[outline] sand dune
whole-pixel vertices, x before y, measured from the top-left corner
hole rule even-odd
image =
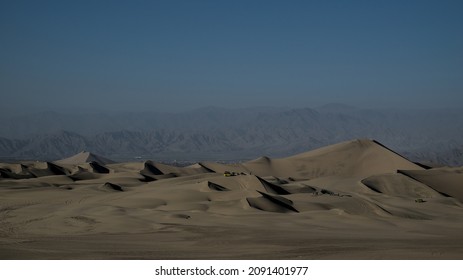
[[[438,168],[427,170],[399,170],[400,173],[408,176],[430,187],[440,193],[446,196],[453,197],[457,199],[461,202],[463,202],[463,168],[445,168]]]
[[[367,178],[361,181],[367,187],[376,192],[387,195],[396,196],[423,198],[439,197],[441,195],[435,191],[424,184],[416,180],[410,178],[401,174],[383,174],[379,175],[374,175]]]
[[[56,161],[57,164],[66,164],[75,165],[93,162],[95,162],[101,165],[113,163],[115,162],[111,160],[103,157],[86,151],[83,151],[79,153],[70,157]]]
[[[25,258],[228,258],[390,258],[463,259],[463,248],[461,224],[463,220],[462,168],[439,168],[427,170],[411,162],[375,141],[367,140],[354,140],[286,158],[274,159],[263,157],[240,164],[226,164],[203,162],[185,167],[170,166],[153,161],[125,163],[113,163],[91,153],[78,155],[64,160],[45,163],[32,162],[0,164],[0,257],[4,259]]]
[[[326,176],[339,175],[351,176],[360,178],[370,176],[375,174],[395,172],[398,169],[422,170],[423,168],[409,161],[375,141],[369,140],[355,140],[334,145],[286,158],[273,160],[265,157],[243,164],[247,169],[253,173],[262,176],[290,177],[300,179],[309,179]]]
[[[293,201],[290,200],[281,196],[273,195],[258,191],[262,196],[257,198],[247,198],[248,203],[249,201],[250,206],[260,210],[272,212],[279,212],[283,213],[291,211],[296,212],[300,212],[293,207]]]

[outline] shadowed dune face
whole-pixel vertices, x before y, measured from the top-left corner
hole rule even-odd
[[[436,191],[444,195],[449,197],[453,197],[457,199],[461,202],[463,202],[463,168],[459,167],[460,168],[439,168],[427,170],[400,170],[399,172],[424,184],[430,187]]]
[[[387,195],[394,196],[414,197],[419,198],[427,198],[440,197],[441,195],[437,192],[431,188],[424,184],[401,174],[382,174],[380,175],[374,175],[367,178],[361,181],[363,184],[375,192]]]
[[[259,252],[252,252],[254,247],[261,252],[261,257],[271,256],[276,252],[284,251],[283,258],[311,255],[310,246],[303,250],[299,250],[302,243],[313,244],[318,239],[336,243],[340,240],[375,240],[379,241],[424,239],[431,243],[444,240],[461,240],[461,225],[463,218],[461,188],[461,168],[424,170],[374,141],[360,140],[343,143],[283,159],[262,158],[241,164],[201,163],[185,167],[176,167],[149,161],[142,163],[105,163],[99,162],[57,163],[0,164],[0,246],[2,258],[26,257],[41,258],[35,254],[41,241],[55,236],[69,240],[80,237],[90,240],[98,240],[102,235],[123,236],[125,244],[134,244],[132,239],[139,235],[150,234],[155,240],[148,238],[146,242],[158,244],[162,251],[152,249],[146,258],[169,258],[168,252],[173,252],[170,258],[190,256],[180,249],[179,244],[203,252],[195,257],[210,258],[258,257]],[[70,242],[66,249],[55,248],[56,257],[83,257],[65,252],[76,252],[79,243]],[[110,250],[106,254],[88,246],[94,257],[111,258]],[[441,257],[463,258],[463,247],[456,247],[454,254]],[[220,254],[210,242],[215,242],[218,234],[223,243],[215,245],[222,250]],[[44,258],[54,258],[51,250]],[[370,252],[363,250],[357,257]],[[256,231],[268,233],[256,236]],[[351,256],[347,248],[342,253]],[[229,248],[241,248],[239,252]],[[405,167],[407,171],[396,172]],[[19,240],[30,240],[26,244]],[[145,258],[136,254],[135,258]]]
[[[263,192],[257,191],[263,196],[256,198],[247,198],[248,203],[251,207],[265,211],[276,212],[284,213],[293,211],[298,213],[299,211],[293,207],[293,201],[290,200],[281,196],[267,194]]]

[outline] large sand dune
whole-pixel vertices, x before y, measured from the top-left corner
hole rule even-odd
[[[426,170],[372,140],[354,140],[286,158],[276,159],[265,157],[239,164],[224,164],[204,162],[185,167],[170,166],[152,161],[128,163],[115,163],[92,154],[82,154],[52,163],[31,162],[0,164],[0,259],[94,259],[133,258],[137,259],[232,258],[390,259],[463,259],[463,184],[461,168],[443,168]]]

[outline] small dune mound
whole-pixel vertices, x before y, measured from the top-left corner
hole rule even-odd
[[[140,174],[144,177],[143,178],[139,180],[142,182],[152,182],[157,180],[157,179],[151,176],[144,174]]]
[[[366,187],[375,192],[385,194],[391,196],[401,196],[417,198],[423,198],[436,197],[440,196],[438,193],[426,185],[419,182],[401,174],[383,174],[381,175],[377,175],[371,176],[361,181]]]
[[[226,172],[233,172],[238,174],[245,173],[249,173],[249,172],[245,167],[240,164],[226,164],[211,162],[200,162],[199,164],[203,167],[210,172],[216,173],[223,174]]]
[[[291,193],[289,192],[283,188],[275,184],[269,182],[257,176],[256,176],[259,180],[266,190],[268,192],[280,195],[286,195]]]
[[[44,168],[36,167],[29,167],[28,170],[30,173],[36,177],[41,177],[57,175],[70,175],[71,172],[64,168],[53,163],[49,162],[44,162],[45,166]]]
[[[208,185],[209,189],[216,191],[230,191],[229,189],[218,184],[213,183],[208,181]]]
[[[250,206],[257,209],[264,211],[273,212],[285,213],[290,212],[294,212],[298,213],[299,211],[293,207],[293,202],[290,200],[280,196],[271,195],[258,191],[262,196],[260,197],[250,197],[246,198]]]
[[[94,173],[84,169],[80,168],[78,171],[73,174],[68,176],[68,177],[74,181],[90,180],[99,178],[102,176],[97,173]]]
[[[304,193],[315,193],[317,190],[317,188],[303,184],[299,185],[300,184],[296,185],[288,184],[281,187],[286,191],[291,194]]]
[[[99,190],[108,191],[112,192],[115,191],[122,192],[124,191],[122,187],[116,184],[110,183],[111,182],[106,182],[105,184],[99,187]]]
[[[1,167],[0,168],[0,178],[11,179],[23,179],[36,178],[29,170],[28,166],[27,166],[23,164],[8,164]]]
[[[276,183],[280,185],[284,185],[289,183],[289,180],[279,178],[279,177],[272,176],[272,180],[276,182]]]
[[[66,169],[65,168],[50,162],[47,162],[47,168],[56,175],[69,175],[70,173],[70,171]]]
[[[5,168],[0,168],[0,178],[9,179],[25,179],[34,178],[37,177],[30,173],[16,173],[9,169]]]
[[[195,168],[200,169],[205,173],[215,173],[215,171],[211,169],[207,168],[207,167],[200,163],[195,163],[197,164],[194,164],[190,166],[187,167],[191,168]]]
[[[158,179],[158,176],[167,175],[178,177],[208,173],[216,173],[211,169],[206,167],[199,163],[187,166],[183,166],[171,165],[150,161],[146,161],[144,164],[144,169],[140,171],[140,174],[149,176]]]
[[[426,170],[399,170],[398,172],[416,180],[430,187],[445,196],[452,197],[463,203],[463,167],[459,167],[453,168],[445,167],[443,168],[437,168]]]
[[[89,163],[89,164],[93,170],[93,172],[97,173],[106,174],[110,173],[109,169],[99,163],[95,161],[93,161]]]
[[[139,172],[143,175],[164,175],[164,173],[155,166],[153,162],[149,160],[144,163],[144,169]]]

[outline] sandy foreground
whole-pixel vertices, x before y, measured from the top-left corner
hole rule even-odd
[[[294,156],[280,159],[261,158],[240,164],[227,165],[211,162],[204,162],[186,167],[175,167],[153,162],[115,163],[89,153],[82,153],[70,158],[54,162],[0,163],[0,259],[463,259],[463,168],[440,168],[426,169],[409,161],[373,140],[356,140],[330,146]]]

